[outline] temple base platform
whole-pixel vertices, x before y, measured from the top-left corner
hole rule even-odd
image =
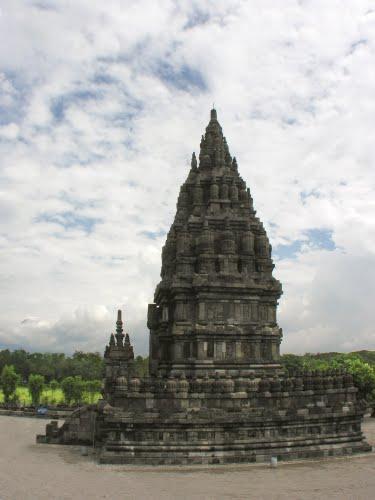
[[[371,447],[365,441],[361,429],[364,407],[356,400],[357,389],[352,386],[351,379],[339,375],[335,377],[316,377],[253,380],[244,387],[242,380],[229,383],[228,379],[200,382],[183,379],[151,388],[147,383],[130,382],[126,392],[113,394],[110,402],[102,400],[99,404],[82,408],[73,413],[60,428],[54,423],[47,425],[46,436],[39,436],[39,442],[70,444],[91,444],[95,446],[100,463],[166,465],[247,463],[256,462],[269,462],[273,456],[280,460],[287,460],[348,455],[371,451]],[[323,383],[334,387],[323,388]]]

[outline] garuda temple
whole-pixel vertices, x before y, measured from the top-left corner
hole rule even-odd
[[[287,459],[340,455],[371,450],[360,431],[364,408],[357,400],[357,392],[350,374],[337,370],[322,373],[310,371],[287,373],[278,362],[282,332],[277,323],[277,305],[282,292],[281,284],[273,276],[272,249],[262,223],[256,215],[250,192],[239,173],[236,159],[231,156],[214,108],[205,133],[201,140],[199,158],[193,153],[190,171],[180,190],[175,218],[162,251],[161,281],[156,287],[154,302],[148,307],[149,349],[149,377],[141,379],[134,373],[134,355],[128,334],[124,335],[121,310],[118,314],[115,334],[111,334],[104,356],[106,369],[102,400],[96,405],[87,406],[75,411],[60,428],[55,421],[47,425],[46,436],[38,436],[38,442],[74,444],[81,443],[94,444],[100,463],[160,464],[206,464],[267,461],[272,457]]]

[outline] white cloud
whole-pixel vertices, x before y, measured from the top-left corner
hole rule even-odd
[[[375,340],[370,316],[374,294],[371,281],[375,245],[373,152],[371,132],[375,122],[374,16],[370,0],[351,3],[314,1],[256,2],[226,1],[176,2],[64,1],[59,2],[4,0],[0,17],[0,208],[2,257],[0,263],[0,345],[25,346],[31,349],[67,350],[82,349],[102,350],[113,325],[116,307],[125,307],[128,328],[140,353],[147,350],[146,313],[159,277],[161,245],[173,217],[179,186],[187,174],[190,155],[197,147],[214,100],[232,153],[238,157],[240,172],[252,190],[255,205],[270,234],[273,247],[300,242],[294,259],[277,261],[275,274],[284,284],[279,320],[284,329],[284,351],[374,348]],[[308,239],[315,229],[329,233],[337,249],[328,251]]]
[[[374,347],[375,327],[373,320],[373,298],[375,294],[375,256],[369,254],[365,256],[350,255],[338,250],[332,252],[324,251],[310,251],[300,254],[296,260],[285,260],[279,264],[279,274],[284,286],[286,298],[282,300],[280,315],[285,333],[285,341],[284,352],[327,351],[343,350],[348,351]]]
[[[0,136],[5,139],[12,140],[16,139],[18,135],[19,131],[19,127],[14,123],[9,123],[9,124],[2,126],[0,126]]]

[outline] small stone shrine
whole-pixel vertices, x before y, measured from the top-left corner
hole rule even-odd
[[[180,190],[175,218],[162,251],[161,280],[155,291],[154,303],[149,305],[148,326],[150,330],[149,377],[142,379],[135,376],[133,366],[134,355],[128,334],[124,335],[121,311],[117,314],[116,335],[112,334],[104,355],[106,368],[103,398],[98,404],[80,408],[59,428],[56,422],[47,425],[46,436],[38,436],[38,442],[94,444],[101,463],[164,464],[206,464],[269,461],[271,456],[286,459],[340,455],[371,450],[361,432],[363,408],[357,400],[357,392],[350,374],[337,370],[322,373],[307,371],[286,374],[279,363],[279,351],[282,334],[276,319],[277,304],[282,292],[281,285],[273,276],[272,249],[262,223],[256,216],[250,191],[239,174],[236,159],[231,156],[214,108],[206,132],[201,141],[199,159],[193,153],[190,172]]]

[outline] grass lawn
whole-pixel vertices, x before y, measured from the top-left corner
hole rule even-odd
[[[58,404],[64,402],[64,396],[62,390],[58,389],[53,391],[47,387],[43,392],[41,398],[41,404]],[[19,386],[16,391],[20,404],[27,406],[27,405],[31,405],[31,399],[29,391],[27,387]],[[96,403],[101,396],[99,392],[94,394],[93,396],[87,392],[83,392],[83,403]],[[4,402],[3,392],[0,389],[0,403]]]

